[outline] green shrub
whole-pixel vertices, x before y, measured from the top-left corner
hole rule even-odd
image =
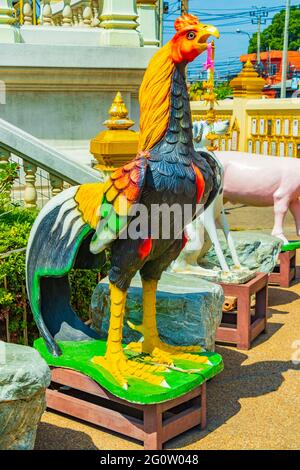
[[[188,92],[189,92],[189,99],[192,101],[199,101],[201,100],[204,93],[203,86],[203,82],[199,81],[190,85]]]
[[[229,83],[225,82],[224,83],[220,83],[220,84],[216,86],[214,90],[216,94],[216,99],[219,100],[223,100],[230,96],[232,96],[233,92],[233,91]]]
[[[194,83],[189,87],[189,97],[191,101],[198,101],[203,100],[204,94],[205,94],[205,90],[203,88],[203,82],[199,81]],[[220,83],[214,86],[214,92],[216,96],[216,100],[223,100],[232,95],[233,91],[228,82],[223,82],[225,83]]]
[[[36,211],[13,207],[8,208],[6,203],[5,209],[0,207],[0,322],[2,322],[2,339],[6,340],[3,336],[5,317],[9,316],[9,322],[10,340],[13,342],[24,343],[24,327],[27,326],[28,343],[31,344],[38,334],[29,306],[25,288],[25,250],[32,225],[37,215]],[[84,321],[89,318],[90,299],[93,291],[98,281],[98,272],[95,270],[87,271],[81,270],[71,271],[72,305],[75,310]],[[24,322],[24,308],[27,313],[26,325]]]
[[[18,175],[18,167],[16,163],[11,162],[5,163],[1,162],[0,167],[0,208],[4,210],[7,207],[11,206],[10,199],[10,192],[14,181]]]
[[[9,326],[11,341],[16,342],[24,342],[23,333],[24,327],[23,318],[24,308],[30,313],[25,292],[25,250],[30,230],[37,213],[18,208],[13,208],[6,212],[0,212],[0,311],[0,320],[4,321],[4,316],[9,315]],[[30,342],[33,338],[35,329],[31,315],[30,314],[27,321],[28,334]]]

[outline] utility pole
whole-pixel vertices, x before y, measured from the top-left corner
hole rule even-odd
[[[160,47],[162,47],[163,43],[163,16],[164,12],[165,4],[164,0],[159,0],[159,35]]]
[[[285,24],[284,31],[284,42],[283,46],[282,63],[282,68],[281,89],[281,98],[286,98],[286,85],[287,73],[288,51],[288,43],[289,33],[288,28],[289,28],[290,6],[290,0],[286,0]]]
[[[187,14],[188,12],[189,5],[187,4],[189,4],[189,0],[181,0],[181,14],[184,15],[182,14]]]
[[[261,45],[261,25],[266,23],[268,15],[268,12],[265,7],[254,7],[254,9],[250,13],[251,18],[252,16],[251,23],[257,25],[257,58],[256,63],[257,61],[257,66],[259,67],[261,60],[260,61]]]
[[[268,58],[267,73],[268,77],[271,76],[271,56],[270,52],[271,52],[270,46],[268,46]]]
[[[260,15],[257,19],[257,61],[258,65],[259,65],[261,61],[260,59],[261,41],[261,18]]]

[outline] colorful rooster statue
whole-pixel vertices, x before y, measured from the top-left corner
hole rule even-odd
[[[70,306],[70,291],[67,273],[73,268],[101,268],[106,258],[104,250],[110,252],[109,280],[110,284],[111,316],[105,357],[95,356],[92,361],[109,371],[120,386],[127,388],[127,378],[137,377],[156,385],[166,386],[165,378],[157,374],[163,367],[140,363],[127,358],[122,346],[122,333],[127,290],[135,274],[139,271],[142,279],[143,293],[143,324],[138,326],[130,323],[130,326],[143,334],[143,342],[131,343],[128,348],[150,357],[153,363],[170,364],[176,356],[196,360],[199,347],[174,347],[161,342],[156,325],[156,295],[157,285],[162,273],[179,254],[185,244],[184,229],[178,236],[151,238],[152,229],[150,215],[147,233],[142,237],[134,238],[121,236],[135,222],[134,207],[137,203],[147,208],[150,214],[152,205],[189,205],[192,209],[191,219],[195,216],[197,203],[209,204],[219,191],[215,169],[209,162],[209,154],[195,152],[193,145],[192,126],[189,101],[185,80],[185,67],[207,48],[206,42],[210,35],[219,36],[216,27],[202,24],[194,15],[184,15],[175,21],[176,35],[154,55],[145,74],[140,90],[140,133],[139,152],[133,160],[113,173],[105,183],[86,184],[68,189],[52,199],[41,211],[31,231],[27,252],[27,289],[34,318],[50,352],[54,355],[62,354],[57,341],[86,340],[98,337],[96,333],[80,321]],[[171,230],[176,222],[171,220]]]

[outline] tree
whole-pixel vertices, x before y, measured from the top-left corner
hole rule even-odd
[[[205,92],[204,88],[203,87],[203,82],[199,81],[198,81],[189,86],[189,96],[191,101],[199,101],[203,100],[203,96]],[[216,98],[217,100],[221,100],[225,99],[233,94],[233,91],[228,82],[223,82],[225,83],[220,83],[214,86],[214,93],[216,94]]]
[[[285,21],[285,9],[273,16],[272,22],[261,34],[261,51],[267,51],[270,47],[270,50],[282,50],[283,48],[284,25]],[[299,6],[293,6],[290,11],[289,32],[289,42],[288,49],[293,51],[300,49],[300,30],[299,26],[300,22],[300,10]],[[254,33],[249,43],[248,53],[257,53],[257,33]]]
[[[216,92],[216,99],[218,100],[222,100],[227,98],[228,97],[233,95],[233,91],[229,83],[227,82],[226,82],[218,84],[214,89],[215,94]]]

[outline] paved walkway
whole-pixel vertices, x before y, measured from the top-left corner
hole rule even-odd
[[[208,426],[206,431],[195,429],[171,441],[165,447],[169,449],[298,449],[300,445],[299,411],[300,407],[300,365],[292,364],[292,356],[296,351],[292,346],[298,340],[298,358],[300,362],[300,282],[289,289],[271,287],[269,291],[269,310],[268,333],[257,338],[251,351],[240,351],[235,348],[225,347],[217,347],[217,351],[224,357],[225,369],[220,375],[208,384]],[[45,412],[37,433],[36,449],[97,449],[110,450],[141,449],[140,445],[133,440],[123,439],[116,435],[51,412]]]

